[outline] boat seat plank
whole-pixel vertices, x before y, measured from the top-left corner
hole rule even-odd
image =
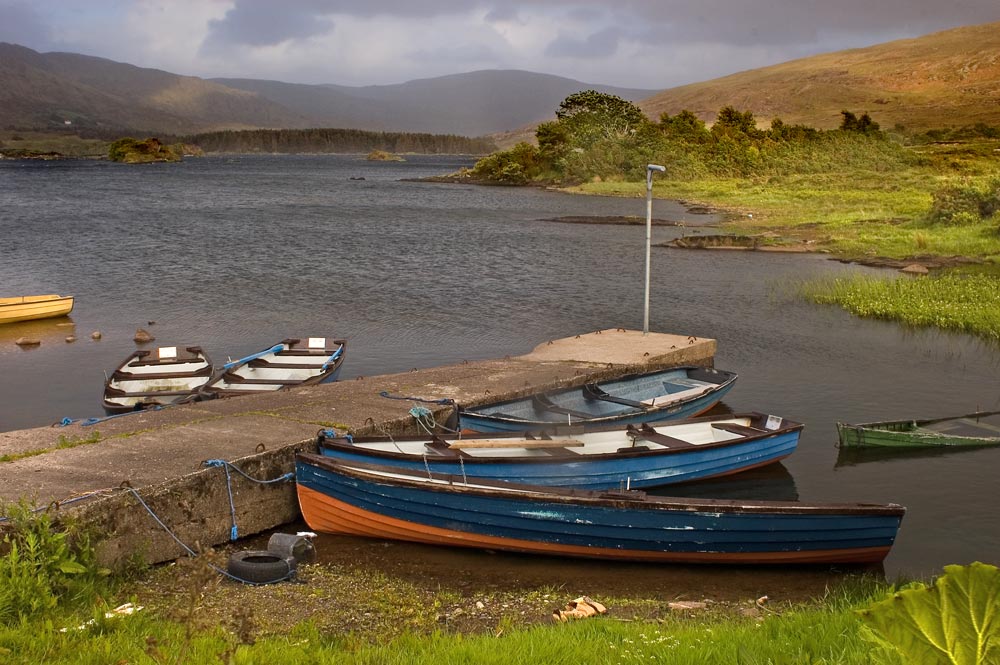
[[[116,399],[122,398],[143,397],[151,397],[176,396],[189,394],[193,391],[187,387],[182,389],[174,390],[140,391],[132,392],[121,391],[116,389],[107,389],[107,396]]]
[[[706,384],[705,386],[694,387],[660,396],[647,400],[643,400],[641,403],[647,407],[657,407],[675,402],[682,401],[695,397],[707,392],[712,386]]]
[[[744,436],[756,436],[767,432],[762,430],[733,423],[712,423],[712,428],[717,429]]]
[[[637,427],[631,425],[627,427],[627,432],[629,436],[665,446],[669,448],[698,447],[696,444],[660,433],[646,424],[641,425],[643,426]]]
[[[256,359],[247,363],[247,367],[256,368],[287,369],[318,369],[322,367],[324,363],[316,363],[312,364],[306,363],[287,363],[273,362],[261,359]],[[325,356],[317,356],[317,360],[321,358],[325,359]]]
[[[583,420],[589,420],[594,418],[594,414],[582,412],[557,405],[544,395],[534,395],[532,398],[532,405],[538,411],[546,411],[565,415]]]
[[[452,449],[488,448],[523,448],[528,449],[580,447],[584,446],[584,442],[576,439],[535,439],[531,440],[515,439],[471,439],[452,441],[449,446]]]
[[[141,381],[154,382],[159,380],[168,379],[196,377],[207,376],[211,376],[211,367],[208,366],[195,372],[171,372],[139,374],[117,371],[112,374],[111,381]]]
[[[264,385],[272,384],[273,385],[297,385],[302,383],[302,379],[251,379],[236,375],[237,376],[225,376],[223,381],[231,384]]]
[[[588,384],[583,387],[583,394],[586,399],[594,399],[608,402],[643,410],[650,408],[650,406],[637,401],[613,395],[606,392],[596,384]]]

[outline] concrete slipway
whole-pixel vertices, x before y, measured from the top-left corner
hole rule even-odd
[[[115,565],[137,556],[151,564],[183,556],[184,550],[150,514],[137,497],[182,541],[192,546],[211,546],[230,541],[234,508],[239,537],[255,534],[298,519],[294,482],[255,483],[230,470],[203,464],[208,460],[225,460],[252,478],[270,481],[292,471],[295,452],[315,449],[316,430],[330,426],[357,432],[385,430],[395,434],[417,433],[417,424],[409,412],[415,402],[385,398],[379,393],[435,399],[450,398],[463,405],[473,405],[632,373],[680,365],[712,365],[716,348],[714,339],[610,329],[547,342],[526,355],[357,379],[272,393],[211,401],[128,415],[84,427],[81,423],[0,433],[0,464],[0,503],[26,499],[79,520],[96,534],[100,559],[107,565]],[[421,404],[433,408],[438,422],[446,419],[451,407]]]

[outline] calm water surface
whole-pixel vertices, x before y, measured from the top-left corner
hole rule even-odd
[[[644,228],[551,223],[542,219],[573,215],[644,215],[643,200],[579,197],[530,189],[487,188],[402,181],[455,170],[469,159],[416,157],[405,163],[373,163],[349,156],[210,157],[173,165],[125,166],[100,162],[0,163],[0,295],[59,293],[77,296],[72,322],[53,320],[0,328],[0,431],[44,425],[66,418],[99,415],[103,376],[132,351],[135,328],[147,326],[161,344],[201,344],[217,362],[264,348],[287,336],[343,336],[350,342],[344,378],[527,352],[546,340],[611,327],[642,328]],[[886,570],[929,575],[948,563],[996,560],[1000,545],[1000,518],[994,508],[1000,450],[957,451],[949,454],[838,459],[834,422],[927,417],[1000,407],[1000,350],[966,336],[907,330],[894,324],[860,320],[834,308],[812,305],[795,297],[795,284],[803,279],[862,270],[814,256],[653,249],[652,330],[717,338],[717,366],[741,374],[725,403],[733,409],[771,412],[807,423],[798,451],[782,465],[738,483],[691,488],[688,492],[724,495],[735,490],[806,500],[898,502],[910,509]],[[655,202],[655,215],[701,225],[708,220],[667,202]],[[40,337],[43,345],[27,352],[12,343],[19,336]],[[678,228],[654,228],[654,243],[677,236]],[[78,342],[66,345],[64,337],[75,330]],[[98,343],[88,337],[96,329],[104,334]]]

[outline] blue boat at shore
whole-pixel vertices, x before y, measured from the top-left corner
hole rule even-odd
[[[535,433],[499,433],[447,436],[431,435],[409,438],[339,436],[334,430],[322,430],[318,438],[319,453],[345,463],[361,462],[435,474],[450,474],[545,486],[596,490],[650,487],[723,476],[778,462],[795,451],[803,425],[770,414],[748,413],[674,421],[652,426],[647,423],[606,428],[554,427]]]
[[[301,454],[296,456],[297,493],[302,516],[313,531],[430,544],[562,556],[654,562],[736,564],[868,564],[882,561],[894,543],[905,509],[895,504],[836,504],[672,498],[653,496],[637,491],[597,492],[512,484],[377,466],[342,462],[321,455]]]
[[[731,389],[737,378],[736,373],[705,367],[678,367],[672,369],[641,373],[579,387],[557,390],[490,404],[459,409],[459,429],[481,432],[523,431],[559,425],[578,425],[599,426],[659,422],[692,417],[711,409]]]

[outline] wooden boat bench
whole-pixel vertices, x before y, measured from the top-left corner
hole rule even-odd
[[[721,430],[743,436],[757,436],[766,432],[767,431],[734,423],[713,423],[712,428]]]
[[[274,362],[261,359],[256,359],[247,363],[247,367],[254,368],[287,369],[313,369],[321,366],[322,363],[286,363]],[[317,356],[317,360],[325,360],[327,356]]]
[[[671,448],[693,447],[697,447],[697,444],[659,433],[653,428],[644,422],[641,426],[628,425],[626,429],[627,435],[634,439],[641,439]]]
[[[593,414],[578,411],[557,405],[544,395],[534,395],[532,398],[532,405],[535,410],[539,412],[547,411],[552,413],[556,413],[576,418],[580,420],[589,420],[593,418]]]
[[[650,409],[651,405],[633,400],[612,395],[603,390],[596,384],[585,384],[582,389],[584,398],[588,400],[598,400],[642,410]]]
[[[238,375],[228,375],[225,377],[227,382],[233,385],[296,385],[301,384],[302,379],[250,379],[242,377]]]
[[[584,447],[584,442],[576,439],[533,439],[529,440],[517,439],[472,439],[451,441],[448,448],[455,449],[490,448],[517,448],[534,449]]]

